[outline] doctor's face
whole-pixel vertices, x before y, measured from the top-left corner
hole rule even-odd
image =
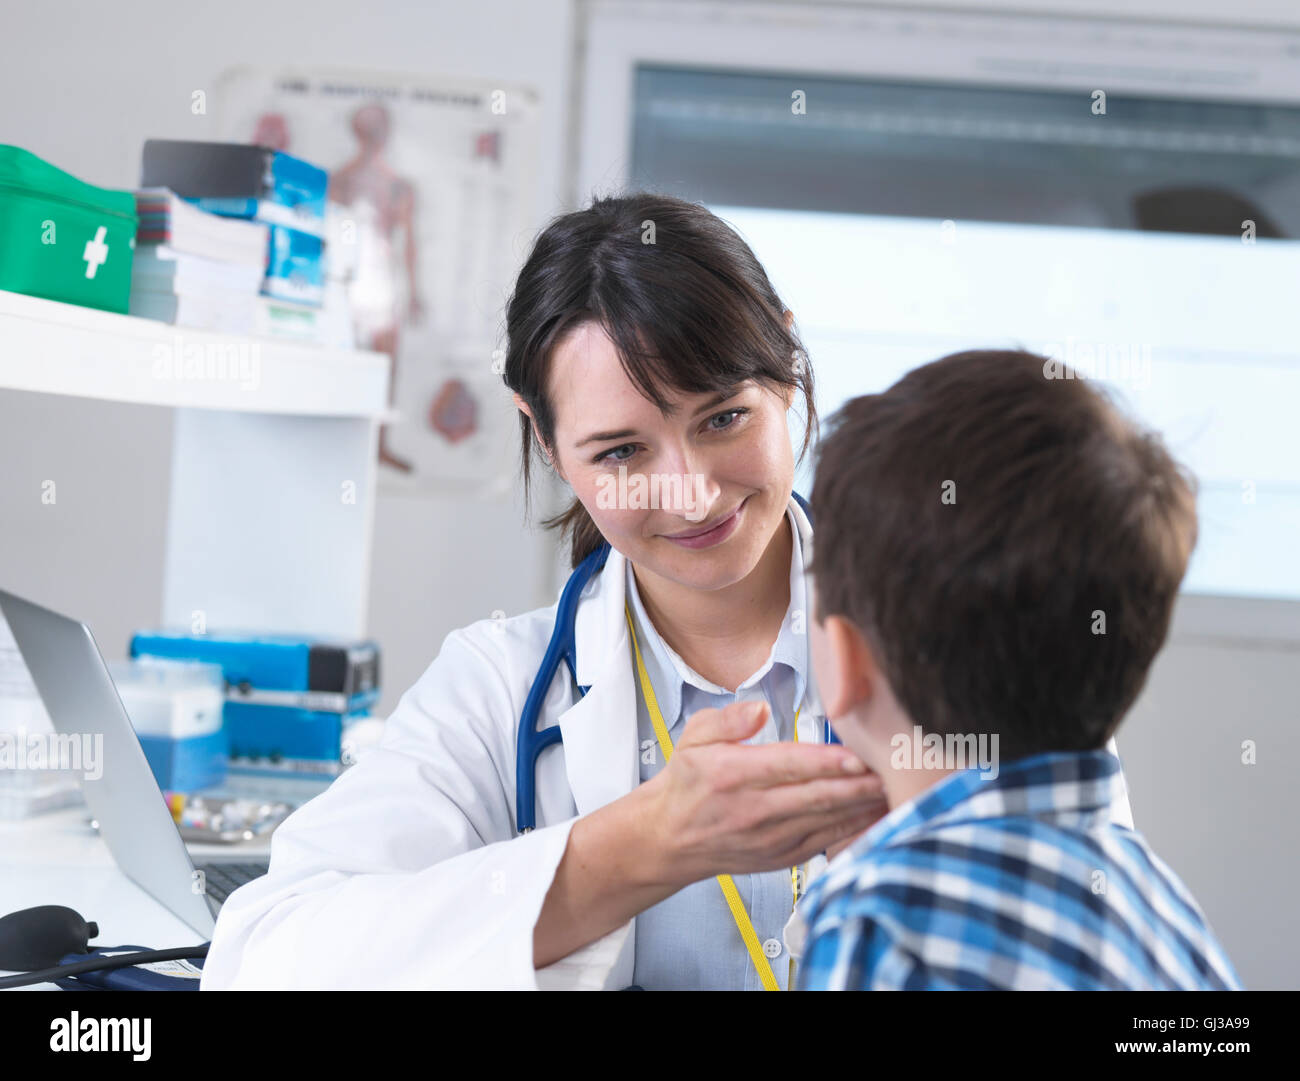
[[[741,580],[755,567],[785,515],[793,478],[793,453],[786,416],[794,390],[780,394],[754,381],[717,394],[667,392],[668,417],[644,397],[623,369],[612,341],[598,325],[589,322],[574,329],[554,347],[549,387],[555,415],[555,464],[606,539],[640,568],[692,588],[719,589]]]

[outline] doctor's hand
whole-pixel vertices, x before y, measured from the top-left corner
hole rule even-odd
[[[654,840],[653,849],[664,856],[664,874],[686,884],[722,873],[754,873],[790,867],[861,833],[885,813],[882,779],[842,745],[780,743],[741,745],[764,726],[770,709],[766,703],[752,702],[699,711],[689,719],[666,767],[640,787],[650,803],[646,824]]]

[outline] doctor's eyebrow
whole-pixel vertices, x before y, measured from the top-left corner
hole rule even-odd
[[[596,433],[589,435],[576,443],[574,447],[580,447],[593,442],[600,442],[617,439],[624,439],[637,434],[635,429],[624,429],[616,431]],[[730,390],[721,392],[702,405],[695,413],[695,418],[713,409],[739,394],[743,387],[738,387]]]

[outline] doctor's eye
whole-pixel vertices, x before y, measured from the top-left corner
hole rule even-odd
[[[625,444],[613,448],[600,454],[593,458],[593,463],[600,464],[608,461],[613,462],[626,462],[631,459],[632,453],[624,456],[612,457],[618,451],[627,450],[635,452],[635,444]]]
[[[729,421],[727,424],[711,428],[710,430],[719,431],[738,426],[740,417],[750,412],[749,408],[736,408],[714,415],[709,421],[710,426],[715,421],[723,417],[734,417],[738,419]]]

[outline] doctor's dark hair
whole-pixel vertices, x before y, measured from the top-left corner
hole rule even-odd
[[[1049,368],[1053,361],[1022,351],[971,351],[948,356],[911,371],[885,392],[854,398],[829,420],[830,433],[818,447],[812,505],[816,531],[812,562],[818,623],[833,614],[845,617],[863,634],[903,711],[925,732],[966,738],[997,734],[999,759],[1103,748],[1135,700],[1167,635],[1175,599],[1197,537],[1196,479],[1172,458],[1159,435],[1134,424],[1089,382]]]
[[[702,206],[667,195],[641,192],[595,199],[589,208],[555,217],[540,234],[520,272],[506,310],[505,384],[530,406],[541,442],[553,448],[555,411],[547,393],[554,347],[566,334],[587,322],[596,322],[612,340],[628,378],[667,415],[663,400],[665,387],[687,394],[728,391],[751,379],[774,390],[802,389],[806,424],[800,459],[817,436],[812,369],[797,334],[784,323],[784,306],[755,255],[734,229]],[[570,537],[571,563],[576,567],[604,538],[576,497],[566,510],[542,523]],[[525,500],[529,494],[533,447],[532,424],[519,413]]]

